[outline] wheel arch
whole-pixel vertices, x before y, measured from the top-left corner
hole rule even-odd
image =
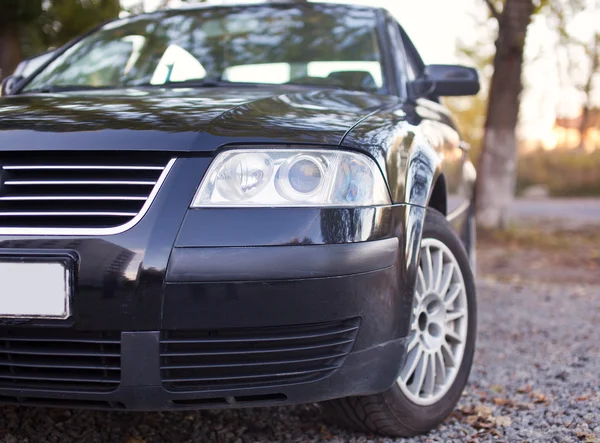
[[[447,191],[446,180],[444,174],[440,173],[433,185],[428,202],[427,206],[436,210],[446,216],[448,213]]]
[[[404,185],[405,218],[404,223],[405,230],[403,239],[404,251],[404,270],[409,290],[414,291],[420,258],[420,248],[427,211],[432,208],[445,216],[447,215],[447,191],[446,180],[442,168],[442,158],[426,138],[417,133],[408,152],[408,159],[405,172]]]

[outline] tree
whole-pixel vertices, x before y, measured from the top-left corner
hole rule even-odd
[[[11,74],[22,59],[62,45],[102,23],[117,17],[121,9],[119,0],[0,0],[0,71],[0,77]]]
[[[472,14],[473,22],[477,30],[478,38],[474,46],[472,38],[459,41],[457,47],[457,56],[464,64],[476,67],[480,73],[481,91],[477,96],[461,97],[447,97],[444,101],[452,112],[462,137],[470,146],[468,153],[472,162],[477,164],[481,153],[488,103],[488,94],[492,71],[492,66],[495,49],[493,42],[493,31],[487,22],[487,15],[485,18],[479,14]]]
[[[523,88],[522,77],[525,44],[528,27],[534,13],[541,5],[534,4],[534,0],[507,0],[500,2],[485,0],[491,15],[498,23],[498,33],[496,41],[496,53],[494,57],[494,71],[491,81],[489,93],[488,110],[482,147],[482,154],[479,162],[476,201],[478,221],[482,226],[489,228],[504,228],[507,224],[507,213],[514,196],[516,179],[517,141],[516,130],[519,116],[520,96]]]
[[[117,18],[121,9],[119,0],[51,0],[48,5],[39,18],[39,23],[41,26],[45,45],[48,47],[58,47],[66,43],[76,37],[92,29],[102,23]]]
[[[42,0],[2,0],[0,7],[0,79],[4,76],[11,74],[22,59],[22,50],[20,42],[20,31],[22,26],[35,20],[42,13]]]
[[[600,72],[600,27],[597,22],[594,30],[590,26],[590,33],[586,36],[580,32],[576,34],[570,25],[574,24],[578,18],[585,14],[589,14],[600,9],[600,0],[554,0],[550,6],[548,15],[559,36],[559,68],[571,86],[580,92],[582,112],[578,127],[580,137],[579,150],[585,149],[586,133],[591,125],[592,111],[594,107],[593,97]]]

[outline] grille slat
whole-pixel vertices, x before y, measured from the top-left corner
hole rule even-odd
[[[196,377],[164,379],[164,381],[168,383],[179,382],[198,382],[215,381],[238,380],[247,380],[269,378],[284,378],[331,371],[337,369],[337,365],[336,367],[329,367],[312,369],[287,372],[276,372],[260,374],[241,374],[233,376]]]
[[[53,196],[20,196],[0,197],[0,201],[58,201],[67,200],[65,201],[74,200],[89,201],[96,200],[98,201],[111,200],[117,201],[124,200],[146,201],[146,197],[136,196],[94,196],[90,195],[82,196],[67,196],[55,195]]]
[[[153,186],[157,183],[154,181],[136,181],[114,180],[8,180],[3,184],[7,186],[43,186],[47,185],[52,186],[59,186],[65,185],[69,186],[80,185],[91,185],[95,186],[100,185],[115,186],[119,185],[134,186]]]
[[[130,225],[141,218],[148,208],[174,162],[166,153],[136,153],[116,152],[56,152],[28,153],[8,152],[0,154],[2,185],[0,189],[0,230],[13,232],[21,228],[25,230],[35,228],[47,229],[111,229]]]
[[[163,383],[168,390],[197,390],[221,388],[245,388],[303,382],[324,377],[339,368],[351,350],[359,328],[360,318],[335,322],[295,326],[212,331],[164,331],[161,338],[161,370]]]
[[[52,350],[46,350],[39,348],[20,348],[0,349],[0,355],[5,354],[31,355],[50,356],[58,356],[81,357],[92,357],[96,356],[115,357],[119,357],[120,353],[113,353],[103,352],[105,353],[79,351],[75,350],[62,350],[58,351]]]
[[[4,330],[0,332],[0,387],[15,387],[23,389],[47,389],[107,391],[116,389],[120,382],[121,365],[120,358],[120,333],[84,332],[69,330],[46,329],[24,329]]]
[[[75,376],[69,377],[53,376],[55,377],[47,376],[41,376],[33,371],[30,375],[17,375],[0,373],[0,379],[21,380],[41,381],[60,382],[89,383],[118,384],[121,379],[114,377],[106,378],[102,379],[81,377]]]
[[[155,170],[162,171],[165,167],[157,166],[141,166],[119,165],[3,165],[3,169],[8,170]]]
[[[205,356],[218,356],[243,355],[263,354],[285,352],[311,351],[316,350],[347,345],[353,343],[352,338],[347,340],[341,340],[313,345],[301,345],[290,347],[252,350],[253,349],[236,349],[229,351],[224,350],[220,351],[205,351],[165,352],[161,354],[165,357]]]
[[[44,342],[59,343],[74,343],[81,344],[79,343],[92,344],[114,344],[116,340],[102,339],[96,339],[74,338],[58,338],[52,337],[52,338],[40,336],[35,338],[36,343]],[[27,337],[0,336],[0,341],[9,342],[30,342],[33,340],[31,338]]]
[[[25,217],[35,216],[36,217],[42,216],[49,217],[63,217],[67,216],[96,217],[134,217],[138,212],[99,212],[101,211],[91,212],[76,211],[68,212],[14,212],[0,212],[0,217],[4,216]]]
[[[340,354],[322,356],[311,358],[291,360],[282,360],[258,362],[245,363],[245,366],[251,367],[252,366],[286,365],[319,361],[328,359],[345,357],[346,353],[338,353]],[[188,369],[197,368],[201,369],[208,368],[227,368],[236,366],[236,364],[225,364],[215,363],[217,364],[196,365],[164,366],[160,369],[170,370],[168,369]]]
[[[0,361],[0,366],[15,366],[27,368],[52,368],[75,369],[92,369],[103,370],[120,371],[120,367],[115,365],[111,366],[93,365],[85,365],[83,364],[79,365],[75,364],[45,363],[31,363],[19,362],[12,359],[10,362],[6,361]]]
[[[216,337],[208,339],[198,339],[194,338],[186,339],[164,339],[161,343],[168,344],[193,344],[216,343],[232,343],[268,341],[272,342],[277,341],[284,341],[315,338],[317,337],[322,338],[331,335],[338,335],[342,333],[354,331],[358,329],[358,326],[354,326],[343,329],[319,332],[299,334],[291,334],[287,336],[260,336],[243,338],[245,337],[234,337],[230,338],[224,337]]]

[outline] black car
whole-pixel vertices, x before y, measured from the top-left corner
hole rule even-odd
[[[0,403],[131,410],[165,410],[265,406],[322,401],[345,422],[371,432],[402,436],[426,432],[437,425],[452,411],[467,380],[473,357],[476,326],[476,299],[471,264],[474,259],[474,223],[471,205],[475,172],[449,112],[440,102],[440,96],[477,94],[478,74],[470,68],[424,64],[404,31],[385,10],[359,6],[287,2],[238,6],[198,7],[133,16],[110,22],[53,53],[52,58],[28,78],[12,79],[14,87],[0,101],[0,273],[3,291],[0,300]]]

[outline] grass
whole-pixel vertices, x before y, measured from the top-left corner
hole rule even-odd
[[[537,224],[513,226],[503,231],[478,230],[478,268],[483,275],[505,281],[527,281],[600,284],[600,225],[570,229]]]
[[[591,245],[600,246],[600,228],[597,226],[583,227],[575,229],[559,228],[555,228],[545,229],[539,226],[518,226],[514,225],[505,230],[486,230],[480,229],[478,232],[478,238],[481,243],[488,244],[502,245],[508,248],[515,247],[525,247],[545,250],[562,251],[567,251],[587,245]]]
[[[600,196],[600,150],[585,152],[569,149],[558,149],[547,151],[541,149],[520,155],[517,176],[517,193],[521,192],[528,187],[534,185],[544,185],[553,196]]]

